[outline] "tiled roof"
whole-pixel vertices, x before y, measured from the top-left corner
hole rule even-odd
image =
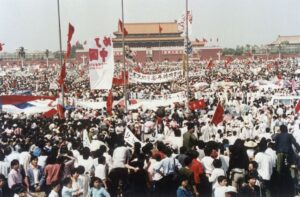
[[[277,40],[271,43],[271,45],[278,45],[282,43],[283,42],[288,42],[290,44],[300,44],[300,37],[299,35],[297,36],[278,36]]]
[[[125,23],[125,27],[128,32],[128,34],[159,34],[159,25],[162,29],[161,34],[170,33],[180,33],[182,32],[178,31],[178,27],[176,22],[165,22],[163,23]],[[118,29],[118,31],[114,33],[121,34],[121,30],[119,26]]]
[[[182,40],[185,38],[181,37],[173,37],[157,38],[152,38],[146,37],[144,38],[125,38],[125,41],[159,41],[157,40],[164,41],[180,40]],[[122,38],[113,38],[113,42],[119,42],[117,41],[121,42],[122,40]]]

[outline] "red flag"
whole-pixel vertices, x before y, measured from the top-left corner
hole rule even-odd
[[[232,58],[230,57],[228,57],[225,62],[224,67],[227,68],[227,65],[231,63],[232,62]]]
[[[122,21],[120,19],[119,22],[119,30],[125,35],[123,36],[127,36],[128,35],[128,31],[126,29],[123,25]]]
[[[63,62],[63,63],[60,74],[58,82],[61,88],[63,86],[66,75],[66,69],[65,62]]]
[[[71,43],[70,43],[75,30],[73,26],[69,23],[68,33],[67,44],[67,50],[65,55],[65,59],[69,58],[71,53]]]
[[[211,69],[213,65],[213,60],[210,60],[208,64],[207,65],[207,69]]]
[[[300,101],[299,99],[294,109],[295,110],[295,114],[299,114],[298,113],[300,110]]]
[[[48,111],[43,113],[42,116],[42,117],[46,118],[50,118],[54,116],[56,113],[57,115],[57,110],[56,109],[52,109]]]
[[[111,89],[108,95],[106,104],[107,110],[107,112],[111,117],[112,113],[113,99],[113,95]]]
[[[205,103],[204,99],[202,99],[198,100],[189,102],[189,109],[191,110],[202,109],[206,107],[206,103]]]
[[[213,117],[211,122],[216,125],[217,125],[221,122],[223,121],[224,109],[220,103],[218,103],[218,104]]]
[[[75,26],[72,26],[69,22],[68,34],[68,38],[67,42],[71,42],[71,40],[75,30],[74,27]]]
[[[159,33],[162,33],[163,29],[159,23]]]
[[[4,50],[3,49],[4,44],[5,45],[4,43],[0,43],[0,51]]]
[[[71,45],[69,41],[67,44],[67,50],[65,55],[65,59],[68,59],[70,57],[71,51]]]

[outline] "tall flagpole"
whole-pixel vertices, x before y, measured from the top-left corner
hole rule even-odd
[[[62,46],[61,31],[60,13],[60,2],[61,1],[57,0],[58,17],[59,31],[59,38],[60,52],[60,56],[61,70],[63,66],[63,59]],[[61,85],[61,89],[62,101],[61,100],[62,104],[63,109],[64,107],[64,87],[65,86]]]
[[[160,63],[161,61],[161,41],[160,43],[161,33],[160,29],[161,27],[159,22],[159,59],[158,57]]]
[[[125,57],[125,37],[124,33],[125,28],[124,15],[124,7],[123,0],[121,1],[122,3],[122,23],[123,23],[121,31],[122,31],[122,41],[123,57],[123,83],[124,81],[123,88],[124,97],[125,107],[125,111],[127,114],[127,89],[126,78],[126,74]]]
[[[188,52],[189,44],[188,27],[188,0],[186,0],[186,17],[185,15],[186,22],[185,20],[186,24],[186,77],[187,93],[187,100],[186,107],[189,112],[188,104],[189,104],[190,97],[189,99],[190,94],[189,81],[189,50]]]

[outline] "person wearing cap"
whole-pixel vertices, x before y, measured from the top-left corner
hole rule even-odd
[[[195,127],[194,123],[190,122],[187,123],[187,127],[188,131],[187,132],[183,134],[183,146],[188,150],[194,149],[194,148],[197,143],[197,138],[194,133],[195,129]]]

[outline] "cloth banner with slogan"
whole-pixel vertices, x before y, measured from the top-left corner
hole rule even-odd
[[[111,89],[112,85],[112,82],[114,74],[114,63],[113,48],[113,44],[110,37],[109,36],[105,36],[103,37],[97,37],[91,41],[90,40],[89,57],[89,71],[90,85],[91,89]]]
[[[132,146],[134,146],[134,143],[137,142],[141,143],[142,147],[144,144],[137,138],[136,137],[131,131],[130,129],[126,127],[125,133],[124,136],[124,141],[131,145]]]

